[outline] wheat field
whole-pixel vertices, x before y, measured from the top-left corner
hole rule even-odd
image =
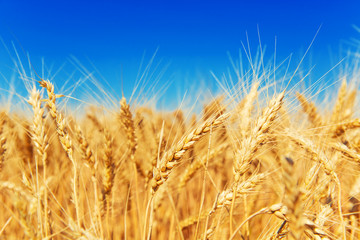
[[[298,86],[286,87],[286,80],[270,82],[252,74],[247,85],[235,85],[234,91],[225,91],[207,101],[199,112],[192,112],[180,107],[171,111],[164,111],[141,105],[124,97],[115,101],[119,104],[112,109],[97,105],[84,107],[84,115],[76,116],[65,108],[61,100],[68,98],[56,89],[52,82],[39,77],[33,78],[25,103],[29,111],[24,112],[1,110],[0,118],[0,239],[359,239],[360,163],[360,142],[357,79],[338,76],[323,103],[313,100],[314,94]]]

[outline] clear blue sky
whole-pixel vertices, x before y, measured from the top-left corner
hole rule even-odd
[[[215,85],[209,73],[210,69],[219,75],[229,67],[228,52],[236,58],[242,42],[246,42],[246,31],[254,50],[258,43],[257,25],[259,26],[262,44],[268,46],[269,58],[274,50],[274,39],[277,38],[277,54],[279,60],[294,52],[295,60],[299,60],[321,24],[322,26],[311,51],[311,63],[316,65],[319,76],[332,66],[328,56],[331,49],[335,61],[339,60],[340,46],[353,38],[360,39],[360,33],[355,30],[352,25],[360,25],[360,1],[331,1],[327,0],[309,1],[305,0],[301,1],[194,1],[112,1],[108,0],[100,1],[40,1],[0,0],[0,35],[8,47],[13,40],[17,46],[21,45],[30,55],[36,66],[40,68],[40,59],[44,56],[46,64],[53,64],[55,69],[69,61],[70,56],[74,56],[92,71],[91,61],[111,85],[120,95],[121,83],[121,72],[123,72],[125,93],[129,94],[133,86],[142,56],[146,52],[145,63],[159,47],[155,62],[162,69],[169,64],[165,74],[160,81],[160,86],[169,80],[173,81],[168,94],[184,93],[180,86],[186,86],[194,80],[202,78],[208,81],[210,88]],[[0,64],[4,65],[8,56],[1,45],[0,54]],[[6,73],[6,68],[0,66],[2,73]]]

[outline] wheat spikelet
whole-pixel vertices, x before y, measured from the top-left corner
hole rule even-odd
[[[134,155],[137,147],[137,143],[136,141],[134,123],[130,109],[130,105],[126,103],[126,98],[123,97],[120,102],[121,109],[120,110],[120,120],[124,127],[126,131],[128,139],[128,144],[130,151],[130,157],[133,161]]]
[[[80,148],[83,160],[87,163],[90,168],[92,172],[93,177],[95,177],[95,159],[92,151],[84,135],[79,126],[76,126],[75,131],[76,129],[76,135],[78,143],[79,141],[80,147]]]
[[[29,98],[28,103],[32,106],[34,114],[31,136],[32,141],[33,141],[36,148],[38,154],[45,167],[47,164],[47,148],[49,147],[48,142],[47,136],[45,130],[45,124],[43,116],[44,114],[44,110],[41,106],[41,101],[40,92],[35,89],[37,88],[34,87]]]

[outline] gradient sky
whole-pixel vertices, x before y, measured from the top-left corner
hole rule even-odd
[[[299,60],[315,35],[316,31],[322,26],[306,61],[310,64],[316,64],[314,75],[319,77],[339,61],[352,39],[360,39],[360,33],[355,30],[353,25],[360,26],[360,1],[331,1],[327,0],[309,1],[255,1],[112,1],[108,0],[100,1],[40,1],[0,0],[0,35],[6,46],[11,47],[12,40],[17,47],[22,46],[30,55],[35,67],[41,68],[40,59],[44,58],[47,65],[53,65],[55,70],[64,64],[71,66],[71,56],[75,57],[90,71],[94,70],[93,64],[103,76],[120,95],[121,88],[121,76],[123,76],[125,95],[129,94],[134,86],[134,82],[143,56],[145,64],[158,48],[154,63],[159,65],[159,69],[167,69],[160,81],[160,86],[170,80],[174,83],[169,88],[168,95],[181,95],[189,84],[200,79],[205,80],[210,88],[215,88],[215,83],[209,72],[221,75],[230,65],[228,51],[235,59],[242,47],[241,43],[246,41],[246,31],[253,50],[259,43],[257,30],[259,26],[262,44],[268,46],[269,58],[274,51],[275,35],[277,40],[276,50],[277,58],[282,59],[293,53],[295,62]],[[0,70],[4,75],[9,74],[9,56],[4,47],[0,45]]]

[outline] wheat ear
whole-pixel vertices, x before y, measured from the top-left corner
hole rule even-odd
[[[172,168],[179,164],[181,159],[187,151],[193,147],[195,143],[199,141],[204,135],[210,132],[210,130],[220,126],[224,123],[229,116],[229,114],[224,114],[217,117],[208,120],[203,123],[192,131],[181,140],[178,142],[176,146],[167,151],[160,162],[160,166],[158,169],[154,169],[153,177],[152,182],[152,186],[153,192],[156,192],[159,187],[166,181],[168,177],[171,172]]]
[[[234,169],[235,181],[238,182],[240,181],[240,177],[249,169],[252,162],[253,158],[259,147],[265,142],[266,138],[266,134],[269,130],[276,117],[278,112],[283,104],[284,92],[282,92],[276,97],[271,100],[268,105],[264,110],[261,116],[258,117],[255,124],[250,133],[250,135],[241,141],[241,145],[239,151],[235,154]]]
[[[34,112],[33,123],[31,129],[31,138],[34,143],[37,153],[37,157],[39,157],[43,165],[43,181],[46,185],[47,179],[47,166],[48,162],[47,155],[47,150],[49,146],[47,136],[45,130],[45,121],[43,117],[44,113],[44,109],[41,105],[41,96],[39,91],[34,87],[31,92],[28,102],[32,107]],[[45,225],[45,237],[49,236],[50,226],[49,214],[48,206],[48,202],[47,185],[44,188],[44,197],[43,201],[44,205],[44,222],[48,225]],[[39,206],[40,208],[40,195],[38,194],[38,198]],[[39,183],[37,180],[37,191],[39,191]],[[38,177],[38,171],[37,173],[37,179]],[[35,162],[38,163],[38,161]]]
[[[101,216],[101,209],[102,209],[99,202],[97,186],[96,171],[97,170],[95,158],[92,150],[89,145],[88,140],[87,142],[86,138],[81,130],[80,126],[76,126],[75,128],[77,141],[79,141],[82,158],[87,164],[91,171],[91,179],[93,183],[94,193],[95,208],[94,211],[98,225],[100,225],[101,233],[102,231]]]
[[[80,209],[78,197],[78,176],[77,163],[73,155],[73,146],[68,133],[66,126],[65,118],[63,118],[62,114],[57,110],[56,103],[56,98],[63,96],[54,94],[54,85],[49,81],[41,80],[39,82],[40,86],[46,89],[48,95],[48,99],[46,101],[52,117],[55,121],[56,125],[56,130],[61,144],[73,166],[73,177],[72,181],[73,191],[73,195],[76,214],[76,219],[79,229],[81,225],[80,222]]]
[[[95,158],[91,149],[84,135],[79,126],[75,126],[77,127],[75,128],[77,141],[78,141],[80,145],[80,149],[82,157],[82,158],[88,165],[91,170],[92,174],[92,177],[95,177]]]
[[[137,139],[135,133],[134,121],[130,110],[130,106],[127,102],[125,97],[123,97],[120,102],[120,108],[121,106],[119,117],[119,119],[125,129],[128,141],[128,147],[130,151],[130,152],[129,156],[131,161],[134,162],[137,170],[141,175],[141,176],[146,177],[146,173],[142,170],[141,164],[135,159],[135,154],[137,147]]]

